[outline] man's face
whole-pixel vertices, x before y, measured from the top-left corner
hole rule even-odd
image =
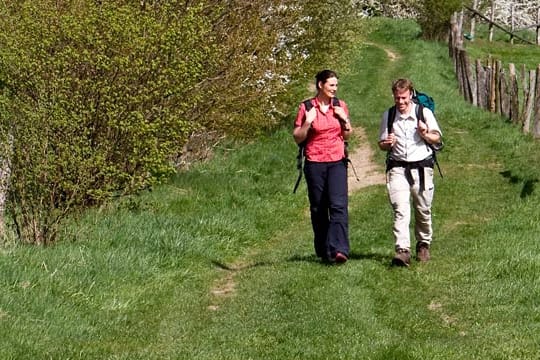
[[[393,94],[396,107],[399,111],[399,112],[403,114],[408,112],[411,101],[412,95],[409,89],[402,90],[398,89]]]

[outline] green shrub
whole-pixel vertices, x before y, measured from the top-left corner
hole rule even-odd
[[[4,126],[10,129],[14,139],[12,160],[11,211],[20,236],[28,241],[46,243],[55,237],[58,222],[70,211],[119,195],[137,191],[170,174],[174,170],[169,159],[196,126],[186,115],[201,101],[193,90],[206,75],[205,70],[212,58],[208,55],[214,50],[209,46],[201,46],[211,29],[200,7],[184,7],[180,1],[170,1],[159,6],[145,8],[114,2],[99,4],[95,2],[66,3],[45,0],[40,2],[22,1],[1,7],[0,64],[4,86],[2,109]]]
[[[296,0],[169,1],[165,2],[89,1],[24,0],[0,5],[0,70],[2,143],[8,145],[4,155],[11,161],[11,181],[8,208],[20,239],[34,243],[48,243],[54,240],[64,218],[77,210],[100,203],[112,197],[134,193],[170,176],[176,170],[173,162],[192,133],[206,130],[247,139],[276,126],[295,99],[286,98],[288,86],[296,79],[313,76],[316,68],[335,66],[334,55],[344,48],[348,31],[355,32],[351,25],[352,13],[344,1],[318,1],[306,3]],[[14,141],[7,141],[8,133]]]
[[[448,34],[450,26],[450,21],[451,17],[456,11],[460,11],[464,3],[468,3],[471,1],[453,0],[442,1],[436,0],[420,0],[417,5],[418,14],[417,21],[422,30],[422,35],[425,39],[436,40],[442,40],[446,38]]]

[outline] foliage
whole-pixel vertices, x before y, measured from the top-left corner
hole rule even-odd
[[[461,10],[463,4],[471,2],[472,1],[454,0],[449,0],[442,2],[438,0],[420,0],[417,6],[418,12],[417,20],[422,30],[422,35],[424,39],[438,40],[442,40],[447,37],[450,25],[450,19],[455,12]]]
[[[9,210],[20,238],[30,242],[47,243],[55,238],[61,220],[78,209],[100,203],[114,196],[126,195],[151,186],[174,172],[174,159],[193,132],[208,130],[242,138],[248,138],[277,124],[292,101],[284,96],[287,86],[300,77],[318,61],[335,57],[336,41],[346,44],[342,36],[352,14],[342,1],[319,1],[308,4],[295,0],[251,1],[246,0],[142,1],[33,1],[3,3],[0,7],[0,85],[3,91],[1,102],[3,139],[12,167]]]
[[[420,0],[381,0],[379,1],[373,1],[380,4],[379,5],[382,9],[382,13],[387,17],[404,19],[407,18],[416,18],[417,14],[416,9]]]
[[[489,18],[491,18],[491,10],[493,4],[493,18],[497,23],[502,24],[510,28],[513,24],[516,29],[522,29],[526,27],[533,27],[537,23],[538,5],[539,7],[538,1],[532,0],[479,0],[478,8]]]
[[[289,97],[287,91],[294,83],[313,77],[315,73],[323,67],[336,67],[336,55],[347,47],[350,32],[358,33],[362,31],[355,24],[356,12],[343,0],[320,0],[309,2],[294,0],[255,1],[235,0],[224,5],[214,28],[220,53],[218,66],[207,81],[207,105],[210,109],[204,126],[237,137],[250,138],[264,130],[272,129],[283,119],[283,115],[298,99]]]
[[[206,19],[200,16],[202,7],[185,7],[184,2],[172,1],[158,6],[143,8],[119,2],[98,3],[94,2],[23,1],[1,6],[0,65],[4,86],[3,121],[13,137],[12,174],[10,193],[11,204],[10,209],[20,237],[31,242],[46,243],[55,237],[58,222],[72,209],[97,203],[113,195],[127,194],[148,186],[173,172],[169,158],[184,141],[195,126],[186,115],[201,102],[193,90],[205,75],[205,69],[211,59],[212,46],[200,46],[211,29]]]
[[[416,20],[422,29],[422,34],[423,38],[433,40],[440,40],[446,38],[448,31],[451,17],[453,13],[460,10],[464,4],[470,5],[473,0],[452,0],[443,2],[435,0],[412,0],[408,1],[402,0],[366,0],[361,2],[367,6],[372,7],[380,11],[384,16],[394,18],[411,18]]]

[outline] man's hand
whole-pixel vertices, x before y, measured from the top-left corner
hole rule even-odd
[[[420,121],[419,120],[417,130],[420,136],[424,139],[426,139],[427,133],[428,135],[428,130],[427,126],[424,122]]]
[[[394,133],[391,133],[387,135],[387,137],[383,140],[379,141],[379,147],[383,150],[390,150],[395,144],[397,140],[397,139]]]

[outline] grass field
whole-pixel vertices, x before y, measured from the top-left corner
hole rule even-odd
[[[439,157],[445,178],[436,177],[432,261],[422,265],[415,263],[408,269],[389,267],[393,251],[391,212],[384,185],[371,186],[354,193],[350,199],[350,237],[352,250],[350,262],[342,266],[320,265],[313,253],[305,184],[293,196],[296,146],[292,139],[290,126],[246,146],[220,146],[213,161],[198,165],[151,192],[93,211],[70,226],[70,234],[54,246],[42,248],[5,244],[0,257],[0,359],[532,359],[537,358],[540,341],[539,283],[540,259],[538,191],[540,145],[500,118],[465,103],[459,95],[446,45],[420,41],[417,27],[413,22],[378,19],[371,24],[376,29],[365,42],[346,55],[350,62],[340,73],[340,97],[348,102],[354,125],[364,127],[375,150],[380,114],[392,103],[390,84],[395,77],[407,76],[436,99],[436,113],[443,131],[446,147]],[[384,163],[384,154],[378,151],[374,161]],[[395,61],[388,57],[388,50],[397,56]]]

